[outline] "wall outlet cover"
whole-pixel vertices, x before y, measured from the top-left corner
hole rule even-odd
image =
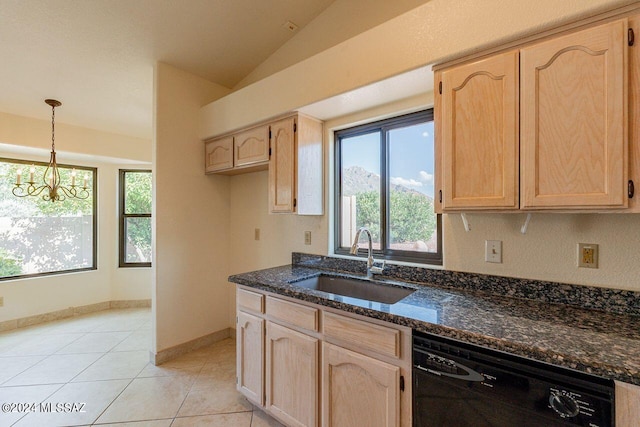
[[[307,245],[311,245],[311,231],[305,231],[304,234],[304,244]]]
[[[260,230],[259,228],[255,228],[254,233],[254,239],[257,241],[261,240],[260,239]]]
[[[589,268],[598,268],[598,244],[578,243],[578,253],[577,255],[578,267]]]

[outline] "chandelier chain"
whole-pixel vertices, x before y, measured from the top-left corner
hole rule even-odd
[[[52,151],[55,151],[55,105],[52,105]]]

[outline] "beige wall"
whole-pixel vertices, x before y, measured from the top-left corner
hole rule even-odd
[[[287,214],[270,214],[268,204],[268,171],[263,171],[230,177],[231,196],[230,211],[230,274],[234,274],[291,263],[291,251],[325,254],[328,243],[327,223],[328,215],[318,216],[302,216]],[[235,298],[234,285],[229,284],[230,293],[229,302],[229,313],[230,325],[235,325]],[[312,235],[311,245],[304,245],[304,231],[311,231]],[[255,240],[255,228],[260,228],[260,241]]]
[[[75,307],[113,300],[151,299],[151,269],[118,269],[118,225],[117,184],[119,168],[150,168],[151,154],[151,141],[56,123],[56,139],[59,162],[98,168],[98,270],[15,280],[0,281],[0,296],[4,296],[4,307],[0,307],[0,321],[9,320]],[[42,161],[48,161],[51,137],[50,121],[0,113],[0,157]],[[51,112],[45,108],[44,116]]]
[[[197,120],[199,107],[228,93],[228,89],[159,62],[155,69],[155,131],[153,153],[154,171],[154,219],[155,223],[153,272],[154,276],[153,305],[155,320],[155,342],[152,351],[162,350],[229,327],[228,310],[229,289],[226,283],[229,268],[229,184],[227,176],[204,176],[204,146],[197,133]]]
[[[561,23],[631,2],[627,0],[542,0],[532,1],[494,0],[472,1],[431,0],[423,5],[259,81],[243,88],[220,100],[204,107],[201,111],[200,136],[204,138],[221,133],[292,110],[419,67],[476,50],[481,47],[495,44],[503,40],[539,31]]]

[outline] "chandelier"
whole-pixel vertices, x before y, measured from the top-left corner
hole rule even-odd
[[[76,171],[74,168],[71,173],[71,184],[69,187],[61,185],[61,179],[60,174],[56,160],[55,143],[55,108],[63,104],[55,99],[46,99],[45,103],[52,107],[52,126],[51,153],[49,163],[42,178],[43,184],[36,186],[36,182],[34,181],[35,165],[30,166],[29,180],[22,184],[22,171],[18,169],[15,186],[11,192],[17,197],[38,196],[43,193],[42,199],[50,202],[62,201],[68,198],[83,199],[89,198],[88,183],[89,176],[85,173],[82,186],[76,185]]]

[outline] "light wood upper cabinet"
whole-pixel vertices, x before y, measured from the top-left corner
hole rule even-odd
[[[271,144],[272,152],[269,170],[269,190],[270,212],[275,213],[291,213],[295,212],[300,215],[323,215],[323,164],[322,123],[309,117],[299,114],[278,121],[271,124]]]
[[[394,427],[400,425],[400,368],[389,364],[331,344],[323,343],[322,404],[322,413],[323,427],[355,426],[380,427]]]
[[[527,209],[582,207],[623,207],[627,205],[627,109],[627,20],[625,19],[531,45],[521,50],[521,207]]]
[[[294,212],[295,207],[294,202],[296,191],[296,144],[294,127],[296,126],[295,119],[292,117],[271,124],[271,142],[272,151],[271,164],[269,168],[269,182],[270,202],[271,212],[278,213],[287,213]]]
[[[260,406],[264,405],[264,361],[263,357],[264,341],[264,319],[255,316],[241,311],[237,312],[237,335],[236,339],[237,351],[237,389],[250,400]]]
[[[267,163],[269,160],[269,125],[264,125],[244,131],[235,135],[234,150],[234,163],[236,167],[252,165],[259,163]]]
[[[484,210],[562,210],[581,211],[632,208],[625,211],[640,211],[640,203],[628,195],[629,181],[640,180],[640,132],[637,124],[640,120],[640,54],[637,47],[628,47],[627,32],[629,25],[639,27],[639,17],[618,20],[581,30],[524,43],[518,50],[499,53],[476,61],[437,70],[435,76],[436,92],[443,91],[435,100],[437,173],[436,182],[436,211],[441,212]]]
[[[208,173],[230,169],[234,167],[233,160],[233,137],[224,137],[224,138],[208,141],[205,145],[205,172]]]
[[[442,86],[441,113],[442,127],[440,131],[444,169],[443,196],[443,210],[464,208],[479,209],[513,209],[518,207],[518,177],[517,173],[518,151],[518,51],[513,51],[443,71],[441,77]]]
[[[269,209],[271,213],[296,213],[300,215],[322,215],[324,211],[323,123],[299,113],[295,113],[276,121],[267,123],[230,135],[205,142],[205,173],[234,175],[269,169]]]
[[[319,380],[318,376],[319,368],[319,340],[268,321],[267,326],[266,372],[266,408],[275,416],[289,426],[318,426],[318,398]]]

